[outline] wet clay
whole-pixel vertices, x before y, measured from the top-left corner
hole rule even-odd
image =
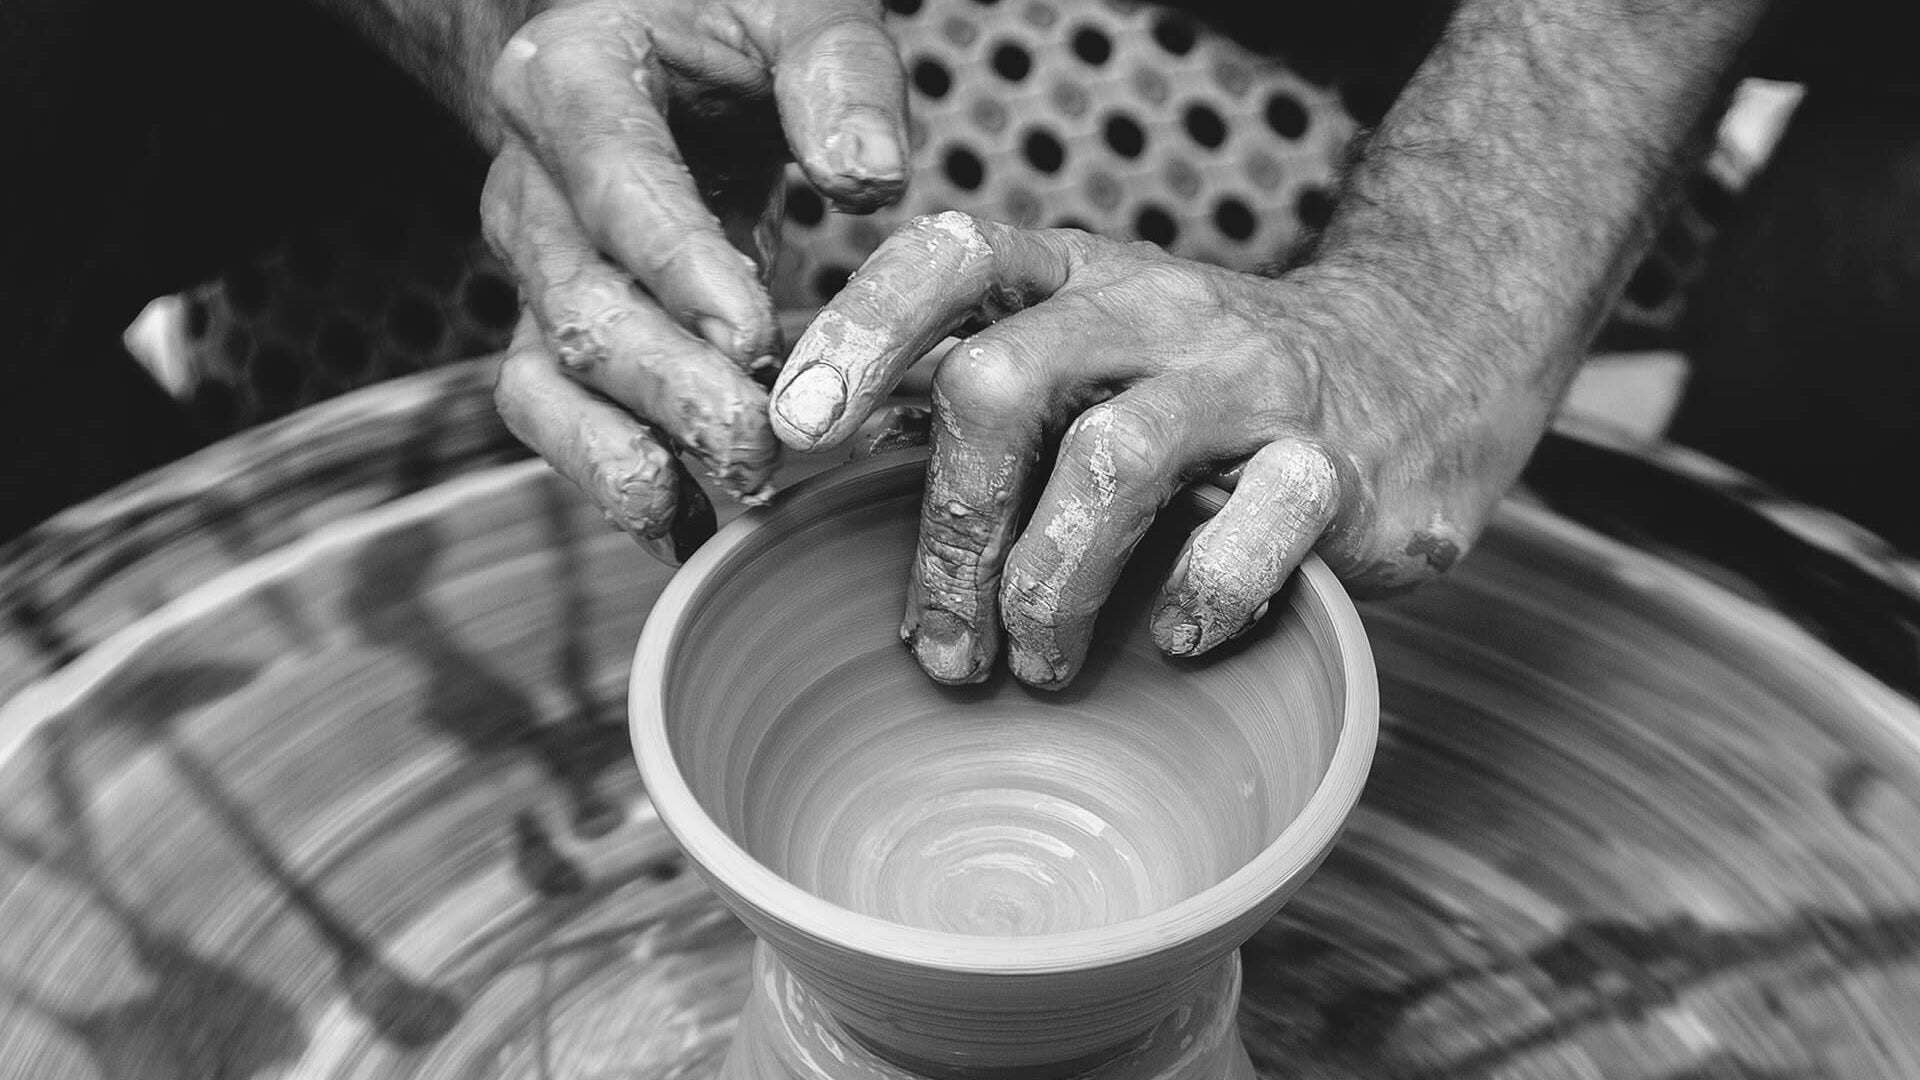
[[[925,453],[887,455],[821,478],[732,527],[692,561],[655,609],[634,665],[635,746],[656,803],[697,864],[826,1009],[820,1024],[843,1023],[889,1059],[964,1070],[1016,1066],[1035,1076],[1082,1074],[1170,1015],[1300,881],[1327,847],[1363,781],[1372,741],[1374,679],[1356,614],[1319,564],[1281,595],[1265,625],[1220,656],[1197,662],[1165,658],[1152,641],[1148,608],[1198,509],[1177,510],[1140,548],[1103,619],[1088,667],[1067,692],[1032,691],[1000,670],[979,686],[945,687],[928,680],[893,630],[918,531]]]
[[[679,655],[668,709],[699,721],[680,728],[677,753],[702,804],[750,854],[799,887],[857,912],[924,929],[988,935],[1060,933],[1103,926],[1159,911],[1226,878],[1279,836],[1320,782],[1339,734],[1342,687],[1315,654],[1313,636],[1301,631],[1206,668],[1163,659],[1141,627],[1138,603],[1124,603],[1104,628],[1086,684],[1063,697],[1027,689],[1002,673],[980,689],[954,690],[931,683],[892,631],[917,525],[917,500],[902,499],[807,529],[781,545],[777,558],[741,568],[711,596]]]
[[[229,1077],[388,1080],[714,1077],[749,1001],[754,939],[679,856],[634,768],[625,727],[628,668],[647,613],[671,576],[543,462],[528,459],[494,418],[491,365],[474,364],[392,381],[217,447],[73,513],[0,570],[0,1076],[55,1080]],[[1382,675],[1383,735],[1364,800],[1324,865],[1244,947],[1239,1028],[1258,1075],[1272,1080],[1580,1076],[1624,1080],[1872,1080],[1920,1075],[1920,711],[1800,625],[1693,572],[1514,501],[1448,577],[1364,614]],[[1722,512],[1700,483],[1584,442],[1554,467],[1555,493],[1656,537]],[[1697,565],[1801,599],[1810,575],[1832,573],[1736,520],[1698,534]],[[1876,641],[1897,608],[1860,601],[1830,640]]]

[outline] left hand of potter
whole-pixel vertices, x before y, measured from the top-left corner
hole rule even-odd
[[[1273,280],[1174,258],[1149,243],[1122,244],[1071,230],[1026,231],[952,213],[913,221],[880,247],[799,341],[773,393],[772,422],[784,442],[808,450],[845,442],[906,369],[949,334],[970,334],[943,359],[934,378],[933,454],[902,634],[929,675],[945,683],[985,679],[1005,634],[1010,669],[1025,683],[1061,688],[1081,667],[1096,617],[1129,554],[1162,508],[1185,482],[1245,459],[1223,511],[1194,532],[1166,582],[1152,623],[1157,643],[1172,655],[1200,655],[1247,628],[1313,547],[1362,595],[1401,588],[1448,568],[1477,533],[1543,428],[1553,389],[1481,377],[1496,367],[1459,348],[1391,288],[1352,268],[1310,267]],[[1050,477],[1035,468],[1052,439],[1060,439]],[[1024,532],[1018,527],[1033,488],[1044,487]]]

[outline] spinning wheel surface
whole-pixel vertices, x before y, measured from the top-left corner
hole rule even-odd
[[[665,574],[538,463],[495,464],[338,518],[140,616],[0,706],[0,1076],[9,1078],[706,1077],[717,1067],[745,989],[750,939],[685,867],[650,809],[627,751],[622,695],[631,648]],[[1324,868],[1247,948],[1242,1028],[1266,1077],[1587,1077],[1701,1080],[1920,1077],[1920,722],[1914,707],[1781,618],[1689,573],[1519,504],[1509,505],[1474,556],[1441,585],[1365,610],[1382,680],[1384,730],[1362,811]]]

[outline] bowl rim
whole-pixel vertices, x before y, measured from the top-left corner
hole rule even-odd
[[[920,929],[855,911],[805,891],[753,857],[704,810],[682,774],[668,733],[664,675],[673,656],[676,635],[718,566],[798,504],[825,499],[877,473],[926,467],[926,450],[892,451],[806,478],[780,494],[771,504],[749,510],[722,528],[675,573],[657,599],[639,637],[629,681],[629,718],[634,754],[655,811],[702,874],[736,899],[801,936],[881,961],[956,974],[1022,975],[1115,966],[1204,939],[1269,901],[1313,869],[1342,832],[1367,780],[1378,734],[1379,696],[1373,656],[1357,608],[1330,569],[1310,553],[1298,571],[1304,585],[1327,612],[1347,686],[1340,733],[1323,777],[1298,815],[1268,845],[1228,877],[1167,908],[1104,926],[1062,933],[1000,937]],[[1188,490],[1204,512],[1216,512],[1227,493],[1219,488],[1198,486]]]

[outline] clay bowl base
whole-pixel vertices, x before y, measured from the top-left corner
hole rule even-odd
[[[751,989],[719,1080],[952,1080],[952,1074],[930,1074],[907,1070],[869,1050],[832,1018],[830,1014],[764,943],[755,948]],[[1236,951],[1219,964],[1194,995],[1124,1053],[1092,1069],[1076,1073],[1072,1080],[1254,1080],[1255,1072],[1241,1039],[1237,1019],[1242,978],[1240,955]],[[996,1069],[991,1075],[1011,1077],[1018,1074]]]

